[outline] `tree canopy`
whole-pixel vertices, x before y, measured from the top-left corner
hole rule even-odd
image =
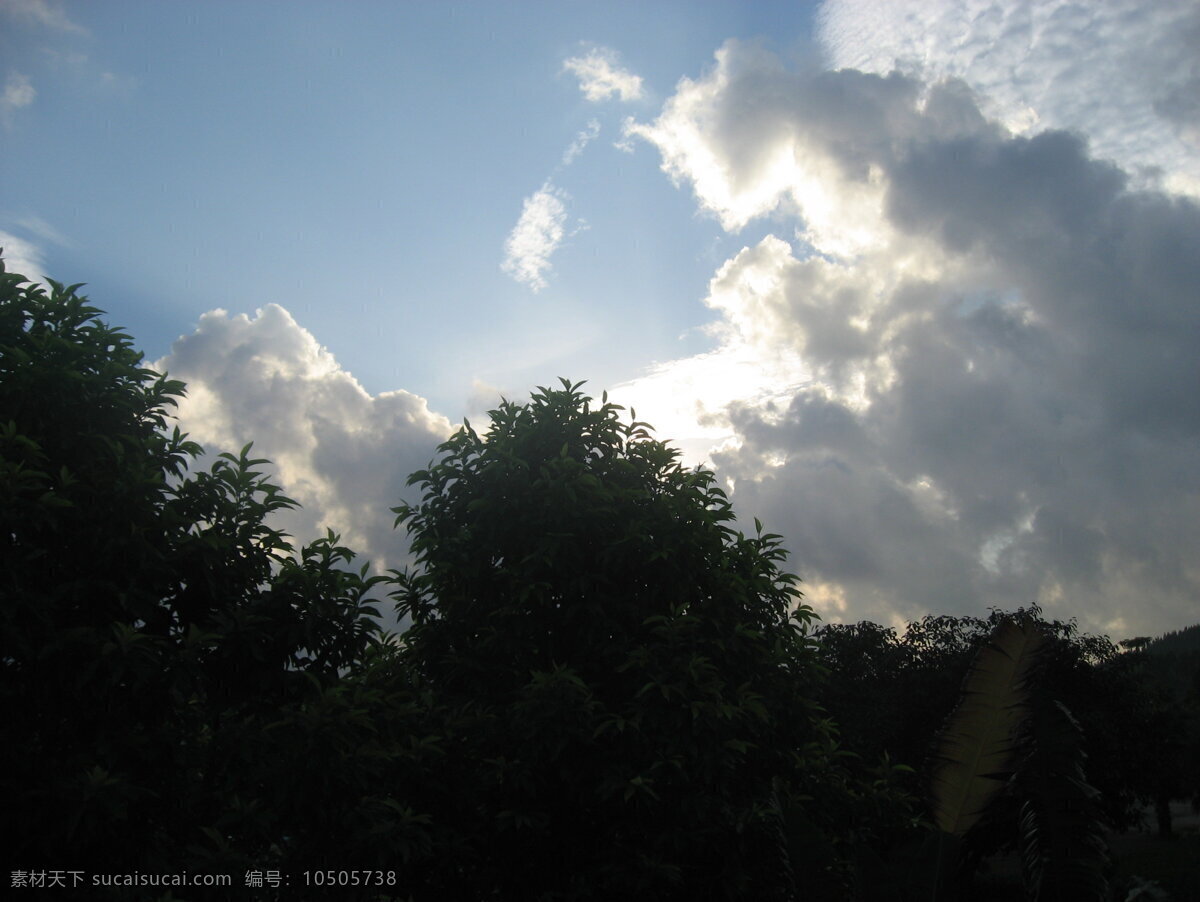
[[[0,269],[0,704],[15,741],[4,746],[3,789],[11,819],[23,827],[8,850],[16,861],[49,862],[69,847],[74,867],[112,871],[334,866],[401,868],[401,880],[370,897],[562,899],[612,896],[790,898],[797,866],[838,887],[848,813],[785,818],[813,794],[854,802],[853,780],[833,766],[834,733],[811,699],[818,673],[808,629],[814,616],[781,566],[778,536],[736,532],[731,507],[709,471],[684,469],[673,451],[605,400],[596,406],[573,385],[538,392],[526,405],[501,404],[484,436],[466,424],[414,480],[425,491],[421,503],[396,509],[412,536],[415,570],[370,577],[333,533],[299,549],[271,525],[271,513],[291,505],[249,447],[208,457],[170,422],[183,385],[147,368],[127,333],[108,325],[73,285],[39,286]],[[380,633],[371,599],[388,584],[411,625],[400,638]]]
[[[287,794],[318,791],[317,784],[283,786],[273,764],[283,756],[270,725],[291,723],[339,682],[339,674],[366,659],[375,641],[377,613],[365,599],[375,579],[347,567],[354,557],[332,534],[297,551],[268,521],[271,512],[293,504],[270,482],[247,448],[217,456],[206,470],[191,471],[202,450],[169,424],[169,409],[185,387],[145,367],[128,334],[105,323],[77,289],[51,281],[47,290],[5,270],[0,260],[0,698],[9,735],[0,765],[7,817],[14,826],[7,850],[14,862],[118,870],[279,861]]]
[[[412,617],[401,659],[445,706],[461,713],[461,752],[475,762],[479,796],[468,800],[479,814],[471,861],[481,862],[472,890],[499,892],[502,898],[787,898],[792,884],[780,808],[826,761],[834,738],[810,699],[817,668],[807,631],[814,613],[799,601],[795,577],[780,570],[779,536],[735,532],[731,505],[710,471],[684,469],[676,451],[651,437],[645,423],[623,421],[615,404],[596,404],[565,379],[559,389],[540,389],[527,404],[502,403],[482,435],[467,424],[441,447],[441,459],[411,478],[425,492],[420,503],[395,509],[409,530],[419,565],[398,579],[398,610]]]
[[[1168,764],[1185,754],[1187,710],[1166,697],[1151,676],[1153,660],[1142,653],[1121,653],[1107,637],[1081,634],[1073,621],[1047,620],[1038,606],[1008,612],[995,610],[986,617],[928,616],[908,624],[903,633],[870,622],[824,625],[817,632],[820,661],[830,670],[830,679],[820,687],[819,698],[840,727],[845,744],[867,757],[887,754],[919,770],[929,751],[929,740],[952,710],[971,659],[999,624],[1011,621],[1036,622],[1048,637],[1035,677],[1039,691],[1065,705],[1080,728],[1089,781],[1099,790],[1105,816],[1111,824],[1124,830],[1140,822],[1142,806],[1165,791],[1175,796],[1190,794],[1195,783],[1184,768]],[[911,785],[918,792],[919,776],[914,774]]]
[[[1029,702],[1036,741],[1025,742],[1011,793],[1046,825],[1028,851],[1042,882],[1071,878],[1053,842],[1092,834],[1044,805],[1065,784],[1100,787],[1109,818],[1119,825],[1138,801],[1195,789],[1180,777],[1195,751],[1193,684],[1146,686],[1159,661],[1148,651],[1130,655],[1031,609],[979,618],[927,617],[900,633],[870,623],[816,627],[776,534],[738,531],[731,503],[710,470],[684,468],[677,452],[603,395],[598,404],[571,381],[493,409],[482,433],[466,422],[412,478],[421,500],[393,509],[416,558],[408,570],[372,576],[334,532],[298,548],[272,524],[272,513],[293,506],[249,447],[208,456],[172,424],[171,409],[186,387],[145,367],[128,334],[107,324],[73,285],[34,285],[0,263],[0,709],[9,731],[0,767],[15,866],[53,866],[70,849],[70,866],[96,871],[243,871],[372,868],[392,878],[373,887],[305,886],[306,898],[529,900],[895,898],[899,855],[930,835],[915,806],[921,763],[955,702],[967,667],[1004,621],[1036,622],[1045,639],[1037,677],[1054,692]],[[377,604],[388,592],[406,628],[397,636],[379,630]],[[1171,726],[1186,695],[1192,733]],[[113,887],[109,898],[144,898]]]

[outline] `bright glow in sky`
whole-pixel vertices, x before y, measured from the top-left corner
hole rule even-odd
[[[0,241],[11,269],[77,283],[162,366],[191,385],[182,426],[216,451],[254,441],[304,508],[284,525],[303,538],[331,525],[380,565],[400,564],[406,551],[386,512],[454,424],[565,375],[628,405],[730,486],[740,519],[782,534],[811,600],[828,618],[885,622],[1033,603],[1115,637],[1162,632],[1200,621],[1200,300],[1200,7],[1168,0],[1095,2],[828,0],[823,3],[492,4],[266,3],[151,4],[0,0]]]

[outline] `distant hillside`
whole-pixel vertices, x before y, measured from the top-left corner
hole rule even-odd
[[[1156,655],[1168,655],[1194,653],[1200,653],[1200,624],[1196,624],[1178,631],[1170,632],[1152,640],[1145,648],[1146,653]]]
[[[1133,653],[1144,655],[1147,669],[1155,676],[1160,684],[1181,700],[1192,694],[1200,698],[1200,623],[1147,641],[1136,639],[1124,646],[1137,650]]]

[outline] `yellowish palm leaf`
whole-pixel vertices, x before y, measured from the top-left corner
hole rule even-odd
[[[934,765],[930,793],[931,811],[938,828],[961,838],[980,818],[1017,765],[1020,728],[1029,711],[1029,691],[1027,680],[1044,637],[1035,624],[1006,621],[998,626],[985,646],[980,649],[964,682],[960,702],[940,734],[933,753]]]

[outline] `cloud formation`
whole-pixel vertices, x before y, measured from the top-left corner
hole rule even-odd
[[[568,194],[546,181],[541,188],[525,200],[518,222],[506,240],[505,256],[500,268],[519,282],[527,284],[536,292],[546,287],[545,273],[550,269],[550,258],[562,242],[567,214],[565,204]]]
[[[235,451],[253,440],[253,454],[271,459],[277,482],[303,509],[280,514],[279,525],[303,542],[320,536],[328,526],[341,534],[344,542],[380,567],[399,567],[408,548],[402,531],[393,531],[390,508],[409,496],[404,482],[412,471],[425,467],[452,428],[445,418],[430,411],[424,399],[401,390],[372,396],[281,306],[269,303],[252,318],[216,310],[204,314],[195,331],[176,340],[169,355],[153,365],[188,384],[178,411],[179,426],[210,452]]]
[[[585,128],[578,133],[563,155],[561,163],[561,167],[569,166],[598,135],[600,131],[600,124],[598,120],[590,119]]]
[[[616,96],[625,103],[643,98],[643,83],[640,77],[621,67],[618,54],[613,50],[602,47],[594,47],[582,56],[571,57],[564,61],[563,70],[571,72],[579,79],[580,88],[589,102],[600,102]]]
[[[45,0],[0,0],[0,11],[22,22],[58,30],[77,33],[86,33],[85,29],[70,19],[60,4]]]
[[[743,518],[758,516],[784,536],[811,597],[830,617],[900,622],[929,611],[961,613],[1040,602],[1050,616],[1078,616],[1084,627],[1125,636],[1193,623],[1200,578],[1193,551],[1200,542],[1200,312],[1200,206],[1184,198],[1146,189],[1114,164],[1095,159],[1080,136],[1063,130],[1017,135],[986,116],[978,96],[964,82],[856,72],[797,73],[763,50],[730,42],[703,78],[682,80],[656,120],[627,129],[662,153],[663,169],[729,231],[768,218],[779,228],[727,261],[713,278],[706,301],[716,312],[725,356],[754,355],[776,367],[777,391],[732,401],[724,409],[725,442],[710,455]]]
[[[567,203],[571,196],[553,184],[553,175],[546,179],[538,190],[524,200],[521,215],[507,239],[501,269],[517,281],[527,285],[536,293],[547,286],[546,274],[551,270],[551,258],[566,237]],[[642,98],[642,80],[620,67],[616,51],[594,46],[586,54],[566,59],[562,69],[577,75],[581,89],[589,101],[598,102],[616,95],[625,102]],[[569,167],[598,135],[601,128],[598,120],[592,118],[567,147],[555,172]],[[572,234],[587,226],[580,225]]]
[[[7,124],[11,121],[12,114],[17,110],[30,105],[36,97],[36,92],[29,78],[23,74],[14,72],[8,75],[5,81],[3,89],[0,93],[0,120]]]
[[[895,68],[930,82],[949,77],[961,78],[984,98],[985,108],[1012,130],[1028,134],[1054,127],[1088,134],[1093,156],[1112,160],[1146,181],[1161,173],[1170,188],[1200,197],[1200,74],[1196,49],[1200,44],[1200,5],[1172,0],[1107,0],[1103,3],[1078,3],[1062,0],[825,0],[818,15],[818,35],[833,68],[852,68],[884,76]]]
[[[45,282],[44,256],[40,247],[8,231],[0,231],[0,251],[2,249],[6,272],[19,274],[34,282]]]

